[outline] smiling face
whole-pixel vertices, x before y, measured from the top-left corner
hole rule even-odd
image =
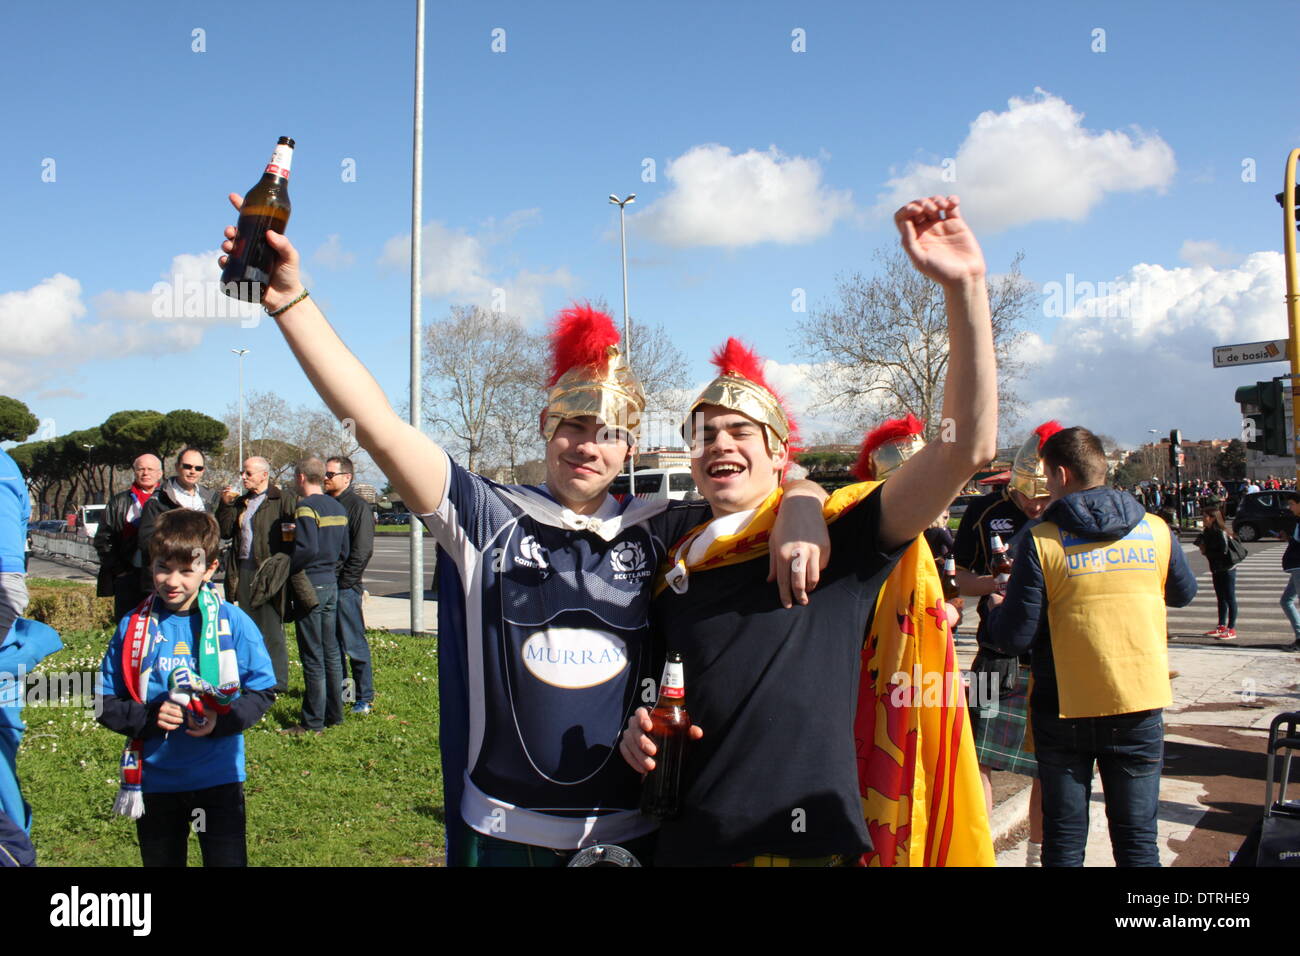
[[[192,492],[202,479],[205,468],[204,456],[198,451],[190,450],[183,453],[180,457],[177,468],[177,477],[182,487],[188,492]]]
[[[777,486],[787,460],[787,450],[785,445],[775,457],[769,452],[763,427],[747,416],[716,405],[704,405],[697,408],[691,466],[692,475],[699,490],[709,502],[716,516],[757,508]]]
[[[205,565],[203,555],[199,552],[192,561],[159,558],[153,562],[152,572],[157,595],[170,610],[178,612],[186,611],[193,603],[202,583],[211,579],[220,564],[217,560]]]
[[[545,458],[548,488],[561,504],[580,514],[594,513],[604,501],[607,490],[633,451],[623,432],[606,428],[596,417],[588,415],[561,421],[546,446]]]

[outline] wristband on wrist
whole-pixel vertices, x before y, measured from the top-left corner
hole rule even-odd
[[[309,292],[305,288],[300,294],[288,303],[273,311],[266,310],[268,315],[273,318],[277,317],[309,296]]]

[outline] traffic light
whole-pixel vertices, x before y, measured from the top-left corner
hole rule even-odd
[[[1170,431],[1169,464],[1171,469],[1179,468],[1183,466],[1183,451],[1181,443],[1181,435],[1180,430],[1175,429]]]
[[[1300,183],[1295,186],[1295,193],[1293,206],[1295,210],[1295,214],[1297,218],[1297,229],[1300,229]],[[1274,196],[1277,203],[1285,209],[1283,202],[1284,196],[1284,192],[1280,192]]]
[[[1282,383],[1275,380],[1240,387],[1236,390],[1235,399],[1242,407],[1246,443],[1248,448],[1274,456],[1284,456],[1288,455],[1286,420]]]

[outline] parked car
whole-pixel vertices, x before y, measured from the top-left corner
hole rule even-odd
[[[637,470],[635,474],[635,497],[654,500],[694,500],[701,497],[691,476],[689,468],[681,467],[674,468]],[[608,490],[619,501],[628,495],[632,479],[629,475],[624,474],[616,477]]]
[[[1233,532],[1243,543],[1271,537],[1288,538],[1298,522],[1288,509],[1286,493],[1273,491],[1248,494],[1239,502],[1232,524]]]
[[[384,525],[409,525],[411,520],[411,514],[406,512],[395,512],[390,514],[381,514],[379,518],[379,524]]]

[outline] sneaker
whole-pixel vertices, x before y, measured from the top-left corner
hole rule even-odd
[[[356,702],[351,709],[351,713],[362,715],[370,714],[373,710],[372,704],[368,702]]]
[[[1231,640],[1236,638],[1238,636],[1234,628],[1224,628],[1221,633],[1217,635],[1217,638],[1221,640]]]
[[[1222,625],[1218,625],[1215,629],[1205,632],[1203,636],[1217,638],[1222,637],[1224,632],[1226,631],[1226,626]]]

